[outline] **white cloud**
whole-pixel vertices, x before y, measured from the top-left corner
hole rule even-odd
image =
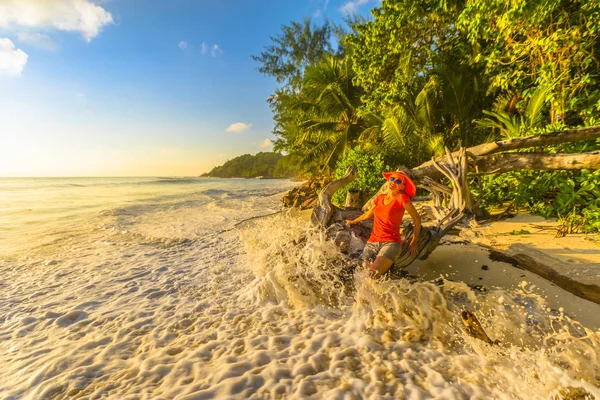
[[[220,55],[223,51],[221,49],[218,45],[219,44],[214,44],[211,46],[206,43],[207,42],[202,42],[201,45],[201,53],[204,54],[210,53],[212,57],[216,57]]]
[[[347,14],[353,14],[357,12],[359,6],[366,4],[370,0],[357,0],[355,1],[349,1],[344,4],[340,9],[341,12]]]
[[[19,42],[20,41],[27,43],[39,48],[50,51],[54,51],[58,49],[58,45],[47,35],[39,33],[25,31],[27,32],[20,32],[18,35]]]
[[[228,132],[232,132],[236,133],[244,131],[248,129],[253,125],[251,124],[247,124],[240,122],[236,123],[234,123],[229,126],[226,130]]]
[[[274,144],[273,143],[270,139],[264,139],[264,141],[259,144],[259,146],[261,149],[265,149],[270,147]]]
[[[15,27],[40,28],[44,29],[51,28],[66,31],[79,31],[87,42],[91,41],[99,32],[103,26],[114,22],[112,15],[100,6],[95,4],[89,0],[0,0],[0,27],[9,29]]]
[[[21,50],[15,48],[14,44],[10,39],[4,38],[0,38],[0,75],[15,76],[20,76],[26,63],[27,63],[28,55]]]
[[[223,52],[219,47],[217,44],[214,44],[211,50],[211,54],[213,57],[217,57],[219,55]]]
[[[182,50],[183,50],[187,49],[188,45],[188,42],[184,41],[180,41],[178,45],[178,47]]]
[[[317,18],[321,17],[321,11],[322,10],[318,9],[313,13],[312,17],[316,19]]]

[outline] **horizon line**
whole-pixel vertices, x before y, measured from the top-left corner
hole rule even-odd
[[[0,179],[22,179],[33,178],[37,179],[42,178],[181,178],[204,177],[200,175],[136,175],[138,176],[130,175],[99,175],[97,176],[0,176]]]

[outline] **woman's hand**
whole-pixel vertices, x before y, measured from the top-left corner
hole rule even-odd
[[[345,223],[349,226],[353,224],[354,222],[354,220],[345,220]]]
[[[418,251],[418,243],[416,242],[411,241],[410,245],[409,246],[409,251],[412,256],[417,255]]]

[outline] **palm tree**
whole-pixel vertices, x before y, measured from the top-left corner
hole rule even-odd
[[[350,63],[345,59],[341,59],[329,54],[318,65],[308,68],[305,72],[300,99],[294,104],[295,108],[301,111],[301,120],[299,126],[302,133],[298,137],[296,144],[304,149],[304,163],[318,163],[323,171],[334,169],[337,160],[347,154],[349,150],[355,146],[363,133],[374,122],[374,117],[369,114],[359,114],[358,110],[361,105],[362,89],[352,83],[353,73]]]
[[[409,52],[401,61],[399,67],[401,75],[408,78],[404,85],[403,96],[397,105],[384,111],[379,134],[385,148],[390,149],[401,155],[399,158],[403,164],[419,164],[433,155],[440,155],[446,146],[453,148],[458,145],[467,145],[476,142],[478,138],[473,136],[473,119],[478,115],[480,106],[478,102],[480,97],[478,75],[472,67],[458,65],[448,66],[449,62],[445,63],[441,62],[426,76],[414,75],[411,55]]]
[[[467,146],[475,144],[479,138],[474,128],[473,120],[479,116],[481,109],[485,107],[485,96],[481,89],[485,86],[480,80],[485,76],[480,69],[451,60],[447,60],[436,67],[435,74],[439,77],[440,99],[440,104],[446,141],[454,145]]]
[[[382,147],[388,149],[387,153],[396,152],[396,157],[404,164],[418,164],[431,156],[430,144],[436,137],[436,123],[438,119],[437,105],[437,79],[433,76],[418,92],[408,89],[406,97],[395,107],[384,110],[378,126],[370,129],[379,129],[376,133],[381,140]]]
[[[522,112],[514,114],[506,110],[507,99],[502,98],[496,104],[496,111],[483,111],[484,114],[488,115],[493,118],[485,118],[476,122],[481,128],[490,128],[498,130],[503,137],[508,139],[527,135],[532,129],[543,126],[544,121],[544,117],[543,113],[545,104],[548,100],[554,85],[542,85],[538,86],[529,99],[525,108]]]

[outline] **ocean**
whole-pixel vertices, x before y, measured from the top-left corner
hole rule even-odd
[[[440,245],[427,261],[418,261],[408,269],[418,280],[396,279],[373,281],[359,268],[351,274],[354,261],[343,254],[302,216],[281,208],[281,195],[299,183],[283,180],[191,178],[1,178],[0,185],[0,399],[241,399],[313,398],[318,399],[546,399],[600,397],[600,306],[569,294],[530,273],[487,258],[487,252],[470,245]],[[474,312],[496,346],[466,335],[459,313],[466,309]]]

